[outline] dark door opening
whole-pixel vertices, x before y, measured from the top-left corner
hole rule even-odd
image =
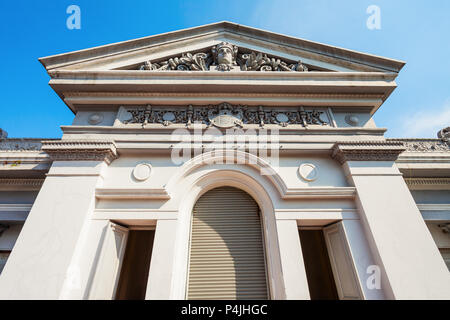
[[[327,249],[323,232],[321,229],[317,230],[304,230],[300,229],[299,232],[303,256],[311,300],[337,300],[339,299],[333,274]]]
[[[116,293],[116,300],[144,300],[145,298],[149,269],[154,237],[154,230],[131,230],[128,235],[125,254],[123,261],[118,285]]]

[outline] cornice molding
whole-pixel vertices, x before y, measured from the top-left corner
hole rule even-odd
[[[370,93],[364,94],[354,93],[356,94],[341,93],[343,94],[335,93],[287,93],[283,94],[275,93],[219,93],[188,93],[190,92],[182,93],[175,92],[173,93],[147,92],[107,92],[71,91],[62,92],[66,98],[75,97],[83,97],[87,96],[100,97],[104,96],[111,97],[119,96],[120,97],[214,97],[214,98],[223,96],[238,97],[265,97],[269,98],[278,97],[282,98],[286,97],[301,98],[338,98],[343,99],[350,98],[359,98],[380,99],[384,97],[383,93],[377,94]]]
[[[55,80],[61,79],[80,80],[86,80],[86,78],[96,79],[100,82],[107,80],[127,81],[130,79],[136,80],[157,79],[181,79],[185,81],[204,79],[209,81],[214,79],[239,80],[247,80],[251,76],[254,80],[261,79],[265,81],[272,80],[296,80],[300,81],[311,80],[321,80],[338,81],[340,80],[353,82],[361,80],[377,80],[394,81],[397,76],[397,73],[373,72],[332,72],[328,71],[320,72],[264,72],[254,71],[225,73],[205,71],[199,71],[186,73],[186,71],[150,71],[144,72],[137,70],[57,70],[48,72],[52,78],[51,83]],[[367,83],[369,86],[374,84]],[[74,91],[83,91],[81,90],[71,90]]]
[[[160,200],[169,200],[170,196],[167,192],[165,188],[96,188],[95,195],[97,199],[137,199]]]
[[[417,206],[419,210],[424,211],[450,211],[450,204],[422,204],[418,203]]]
[[[343,164],[348,161],[395,161],[398,157],[405,149],[404,144],[400,141],[386,141],[367,141],[345,142],[337,142],[333,145],[331,156],[341,164]]]
[[[399,72],[405,63],[401,61],[349,50],[333,46],[253,28],[230,22],[220,22],[151,36],[72,52],[45,57],[39,59],[47,70],[64,67],[72,65],[98,61],[113,57],[117,59],[125,55],[136,55],[148,51],[152,52],[170,45],[170,48],[184,47],[189,43],[202,43],[209,39],[217,39],[214,44],[220,41],[228,41],[232,42],[236,40],[244,46],[250,42],[264,45],[283,51],[288,51],[296,55],[328,61],[332,60],[339,65],[355,65],[357,70],[380,70],[394,72]],[[178,50],[180,53],[184,50]]]
[[[440,178],[441,177],[437,177],[433,178],[406,178],[404,179],[406,183],[410,190],[450,190],[450,177],[446,177]]]
[[[45,179],[36,179],[16,178],[0,178],[0,190],[39,190],[41,187]]]
[[[29,212],[31,209],[33,205],[34,204],[0,204],[0,212]]]
[[[352,187],[310,187],[306,188],[286,188],[282,197],[284,199],[353,199],[356,194],[356,188]]]
[[[96,141],[82,140],[60,140],[58,141],[42,141],[42,150],[46,152],[54,161],[105,161],[108,165],[114,160],[118,158],[117,148],[113,141],[102,141],[94,140]]]

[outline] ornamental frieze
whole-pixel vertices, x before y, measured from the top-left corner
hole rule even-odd
[[[450,142],[439,139],[388,139],[392,141],[397,140],[404,142],[406,148],[406,152],[450,152]]]
[[[177,57],[170,58],[170,59],[158,62],[147,61],[139,66],[139,70],[168,71],[172,70],[185,71],[206,71],[210,70],[223,71],[288,71],[306,72],[309,69],[300,60],[296,63],[290,63],[274,57],[270,57],[266,54],[252,52],[239,54],[239,48],[231,43],[226,42],[222,42],[205,52],[193,53],[184,53]]]
[[[0,139],[0,150],[3,151],[39,151],[41,148],[41,140],[39,139],[32,139],[14,138],[11,138],[7,139]]]
[[[248,124],[256,125],[263,127],[266,125],[276,125],[284,127],[291,125],[300,125],[304,127],[311,125],[317,125],[324,126],[330,123],[326,111],[317,109],[306,109],[303,107],[291,108],[289,111],[285,110],[273,109],[263,106],[253,107],[238,105],[234,105],[227,103],[222,103],[218,105],[198,106],[189,105],[183,108],[181,107],[172,108],[168,107],[154,107],[150,105],[132,108],[124,108],[119,120],[122,124],[139,124],[143,125],[150,124],[160,124],[164,126],[168,126],[172,124],[184,124],[188,126],[195,123],[199,123],[211,126],[222,128],[241,127]]]

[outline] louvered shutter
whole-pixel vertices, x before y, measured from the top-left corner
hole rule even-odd
[[[193,217],[190,250],[188,289],[188,299],[268,299],[262,231],[259,213],[259,208],[255,201],[245,192],[235,188],[227,187],[220,187],[205,193],[197,202],[193,210]]]

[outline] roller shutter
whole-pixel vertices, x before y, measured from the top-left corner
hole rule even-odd
[[[230,187],[220,187],[205,193],[197,202],[194,207],[190,248],[190,253],[188,287],[188,299],[268,299],[268,294],[262,232],[258,205],[249,195],[242,190]]]

